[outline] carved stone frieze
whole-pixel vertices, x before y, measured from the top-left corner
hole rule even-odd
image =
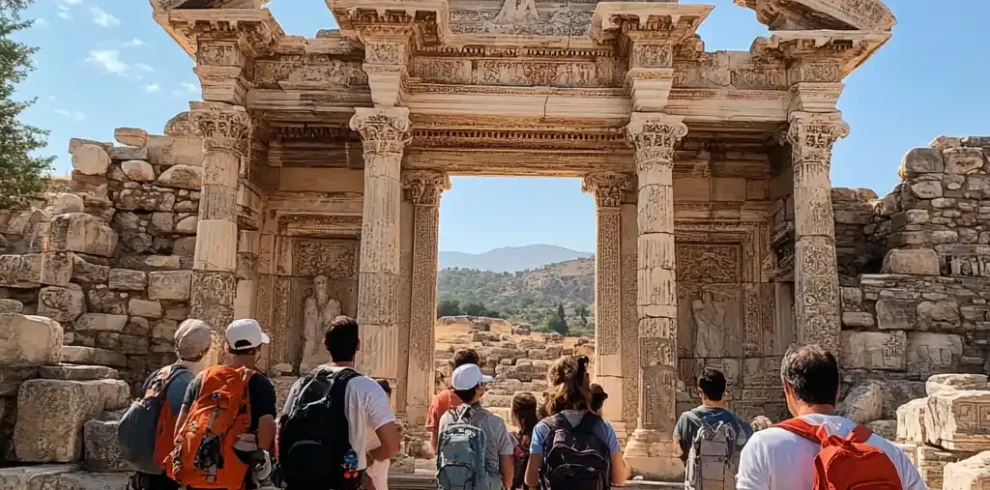
[[[410,197],[414,205],[421,206],[438,206],[442,192],[450,189],[450,183],[449,178],[446,173],[442,172],[421,171],[403,172],[402,177],[403,187],[409,191]]]
[[[409,114],[409,110],[405,108],[379,109],[370,109],[358,108],[350,123],[351,129],[360,133],[366,154],[401,154],[406,144],[411,140]]]
[[[362,70],[360,62],[341,60],[326,54],[310,55],[290,54],[292,55],[281,55],[272,59],[259,60],[255,62],[253,82],[257,88],[303,88],[324,89],[337,87],[342,88],[363,86],[368,82],[366,73]]]
[[[621,206],[624,193],[629,189],[634,179],[631,175],[613,172],[600,172],[589,174],[583,179],[582,190],[593,195],[599,208],[617,208]]]
[[[248,10],[238,9],[235,14],[228,10],[197,8],[193,9],[175,9],[156,12],[156,18],[179,42],[189,54],[199,57],[200,44],[202,40],[236,42],[239,49],[247,50],[245,54],[252,56],[266,55],[274,52],[277,44],[286,36],[282,28],[267,9]],[[240,56],[229,57],[233,53],[224,48],[219,49],[207,48],[213,51],[204,55],[203,61],[225,64]]]
[[[759,21],[774,30],[781,29],[794,29],[798,30],[821,29],[877,31],[890,31],[896,22],[892,12],[879,0],[735,0],[735,4],[756,10]]]

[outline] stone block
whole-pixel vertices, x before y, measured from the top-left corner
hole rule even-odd
[[[148,150],[144,147],[128,147],[114,147],[110,149],[109,154],[112,161],[139,161],[148,159]]]
[[[967,147],[971,147],[990,148],[990,136],[968,136],[961,139],[961,145]]]
[[[945,136],[936,136],[931,142],[929,146],[934,149],[943,150],[949,148],[961,146],[961,138],[957,137]]]
[[[146,300],[135,298],[131,298],[128,303],[128,312],[130,315],[148,318],[161,318],[163,311],[160,301],[150,300]]]
[[[115,410],[125,407],[130,399],[130,387],[122,380],[71,381],[43,379],[27,380],[19,388],[17,400],[18,414],[13,438],[17,462],[67,462],[80,461],[82,454],[83,424],[106,410]]]
[[[0,299],[0,314],[5,313],[22,313],[24,306],[22,302],[17,300],[9,299]]]
[[[85,365],[94,365],[116,367],[127,367],[127,358],[123,354],[99,348],[79,346],[63,346],[61,350],[62,358],[62,362],[70,364]]]
[[[928,396],[928,406],[925,416],[925,433],[929,443],[952,451],[978,451],[990,447],[990,420],[984,415],[990,411],[990,391],[949,391]]]
[[[39,281],[42,284],[56,286],[68,286],[71,280],[73,269],[73,254],[69,252],[47,252],[41,254],[41,265]]]
[[[82,144],[73,151],[71,160],[73,169],[81,174],[93,176],[102,176],[106,174],[111,163],[111,159],[107,152],[103,147],[93,144]]]
[[[954,391],[982,390],[987,389],[988,381],[988,376],[981,374],[937,374],[928,378],[926,382],[926,394],[931,395]]]
[[[154,169],[148,162],[139,160],[130,160],[122,163],[121,168],[125,176],[132,181],[141,182],[147,182],[154,181],[156,177]]]
[[[943,193],[941,182],[937,181],[921,181],[910,185],[910,189],[913,195],[920,199],[932,199],[942,197]]]
[[[945,464],[944,471],[943,487],[928,486],[934,489],[941,488],[945,490],[985,490],[990,487],[990,451],[985,451],[966,459],[956,462]]]
[[[897,432],[897,420],[875,420],[865,424],[872,432],[888,440],[894,440]]]
[[[87,296],[89,300],[90,311],[100,313],[122,315],[127,313],[127,299],[130,295],[125,292],[120,292],[112,290],[103,285],[99,285],[87,291]]]
[[[141,271],[122,269],[111,269],[109,272],[109,285],[110,289],[125,291],[144,291],[147,287],[147,276],[145,272]]]
[[[119,379],[119,374],[117,370],[106,366],[94,366],[63,364],[49,366],[42,366],[38,368],[38,374],[41,378],[46,379],[84,381],[106,379]]]
[[[945,172],[948,174],[970,174],[976,172],[984,167],[985,159],[982,149],[977,148],[962,147],[947,149],[943,151],[945,166]]]
[[[868,328],[874,326],[874,315],[868,312],[842,312],[842,322],[843,326],[858,328]]]
[[[147,229],[150,234],[157,236],[167,235],[173,232],[175,224],[174,214],[169,212],[157,212],[152,214],[151,220]]]
[[[12,313],[0,314],[0,367],[34,366],[49,364],[56,364],[60,361],[63,338],[63,329],[57,322],[49,318],[41,316],[29,316]]]
[[[165,191],[167,190],[148,185],[144,185],[136,188],[126,188],[120,191],[116,200],[116,207],[121,210],[153,212],[158,211],[171,212],[174,207],[176,199],[174,193]]]
[[[176,223],[174,231],[177,233],[188,234],[195,234],[197,230],[198,218],[195,214],[181,219]]]
[[[84,200],[80,196],[69,193],[61,193],[56,199],[53,206],[53,213],[57,215],[60,214],[69,213],[84,212],[85,208]]]
[[[920,444],[927,444],[927,439],[925,428],[925,417],[928,407],[928,402],[927,398],[920,398],[911,401],[897,408],[897,428],[896,439],[899,441],[907,441]]]
[[[876,306],[877,325],[882,330],[911,330],[915,328],[917,303],[909,300],[894,299],[884,298],[877,301]]]
[[[97,256],[108,257],[112,255],[118,240],[117,234],[108,226],[102,223],[99,218],[85,213],[69,213],[56,216],[52,221],[50,232],[50,247],[52,251],[67,251],[84,253]]]
[[[71,280],[75,282],[89,284],[104,284],[108,282],[109,278],[109,273],[110,267],[91,263],[73,253],[72,277]]]
[[[126,315],[118,315],[98,313],[87,313],[80,316],[74,325],[76,331],[85,332],[91,331],[96,332],[121,332],[125,328],[128,318]]]
[[[48,317],[59,322],[72,322],[85,312],[85,297],[83,291],[78,285],[70,284],[70,287],[57,287],[53,286],[42,288],[39,293],[38,298],[37,314]]]
[[[927,173],[942,173],[944,170],[944,165],[943,156],[941,151],[929,148],[917,148],[910,151],[903,157],[899,173],[906,177]]]
[[[164,271],[152,272],[148,274],[148,297],[153,300],[189,301],[190,297],[190,293],[192,280],[192,271],[184,270],[186,271]]]
[[[201,166],[196,166],[179,164],[171,167],[163,172],[158,178],[156,183],[161,186],[175,188],[199,191],[202,187],[203,175],[203,170]]]
[[[846,396],[842,403],[841,412],[846,417],[859,423],[864,424],[880,419],[882,415],[882,404],[883,400],[882,391],[882,386],[879,382],[869,381],[852,388]]]
[[[917,449],[915,457],[915,463],[924,482],[927,488],[932,489],[940,489],[944,488],[944,469],[950,464],[972,456],[973,452],[960,452],[948,451],[936,448],[930,446],[920,445]]]
[[[887,274],[901,274],[935,276],[940,275],[940,265],[938,256],[934,250],[925,248],[927,249],[894,249],[889,251],[884,259],[881,272]]]
[[[114,137],[116,141],[122,145],[137,147],[142,147],[146,146],[148,139],[148,132],[139,128],[116,128],[114,132]]]
[[[9,490],[128,490],[128,475],[121,473],[103,473],[99,474],[81,471],[77,465],[51,465],[25,466],[9,467],[0,469],[0,489]]]
[[[903,380],[889,379],[882,382],[883,394],[883,414],[881,418],[893,420],[897,418],[897,409],[912,400],[925,397],[925,383],[922,381],[911,381]]]
[[[123,414],[121,410],[117,412],[105,412],[98,417],[84,423],[84,435],[85,451],[84,466],[88,471],[101,472],[123,472],[134,471],[133,466],[121,457],[116,431],[119,421]]]
[[[900,371],[904,369],[906,360],[905,356],[906,336],[905,331],[871,332],[842,331],[841,357],[845,368],[850,369],[870,369]]]
[[[907,336],[906,359],[906,371],[911,376],[923,379],[935,374],[956,372],[963,353],[963,341],[961,336],[953,334],[945,334],[926,332],[912,332]]]
[[[928,330],[934,330],[957,327],[960,323],[960,317],[959,306],[955,301],[948,300],[944,301],[923,301],[917,307],[917,318],[919,327]]]

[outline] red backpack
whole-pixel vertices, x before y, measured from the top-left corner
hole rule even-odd
[[[815,460],[815,470],[813,490],[904,490],[895,466],[883,451],[866,443],[873,433],[863,425],[859,425],[845,438],[835,435],[829,435],[822,426],[814,425],[798,418],[794,418],[775,425],[822,446]]]

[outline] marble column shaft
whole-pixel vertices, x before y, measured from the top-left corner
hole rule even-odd
[[[236,201],[240,164],[246,152],[247,137],[251,126],[249,115],[242,109],[211,109],[203,111],[193,111],[190,115],[204,136],[205,152],[195,251],[193,267],[194,272],[190,305],[190,317],[205,320],[214,331],[214,357],[220,354],[226,327],[234,318],[234,307],[237,285],[236,270],[237,266],[238,234]]]
[[[583,183],[583,190],[592,194],[596,201],[596,228],[597,232],[594,311],[596,348],[595,355],[595,380],[608,392],[616,395],[605,407],[605,416],[615,424],[617,432],[625,434],[627,428],[623,421],[623,402],[625,390],[639,388],[626,385],[628,380],[623,379],[623,363],[629,361],[622,349],[624,342],[622,331],[622,245],[622,222],[621,209],[623,196],[633,180],[630,175],[608,172],[587,174]]]
[[[442,192],[450,188],[448,176],[442,172],[416,171],[402,174],[403,185],[408,191],[414,207],[412,268],[411,273],[409,333],[409,358],[406,376],[406,414],[409,427],[423,427],[434,388],[434,369],[433,356],[435,344],[439,223],[439,205]]]
[[[358,108],[349,125],[361,135],[364,151],[364,196],[358,293],[358,320],[360,324],[361,348],[357,363],[365,375],[386,379],[395,386],[399,378],[398,353],[398,330],[400,239],[400,221],[402,197],[400,170],[404,147],[409,140],[409,113],[407,108],[372,109]]]
[[[830,165],[833,143],[848,134],[848,126],[842,121],[840,112],[821,113],[793,112],[789,115],[789,125],[785,139],[791,144],[794,180],[795,228],[795,311],[799,343],[818,343],[835,354],[839,354],[841,327],[839,305],[839,287],[835,246],[834,213],[831,200]]]

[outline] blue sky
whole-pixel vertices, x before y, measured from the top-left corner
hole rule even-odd
[[[990,134],[990,47],[985,20],[990,17],[990,3],[985,0],[943,0],[937,3],[914,0],[887,0],[898,19],[893,40],[848,79],[840,105],[853,133],[836,146],[832,174],[834,186],[871,187],[883,196],[897,183],[896,169],[905,151],[926,144],[936,135]],[[200,96],[192,62],[153,20],[146,0],[37,0],[26,15],[40,21],[18,38],[42,49],[36,58],[36,70],[18,90],[21,98],[37,98],[37,104],[25,112],[25,121],[51,130],[48,153],[57,156],[56,174],[69,171],[67,144],[71,136],[111,141],[114,127],[139,127],[159,133],[167,120]],[[440,249],[479,252],[498,247],[546,243],[593,252],[595,240],[594,209],[591,197],[581,193],[578,179],[525,179],[453,178],[453,188],[444,195],[441,208]],[[709,50],[747,50],[754,37],[767,33],[749,10],[733,6],[731,1],[685,2],[681,3],[714,3],[716,9],[699,31]],[[320,29],[335,27],[324,0],[274,0],[269,6],[288,34],[312,36]]]

